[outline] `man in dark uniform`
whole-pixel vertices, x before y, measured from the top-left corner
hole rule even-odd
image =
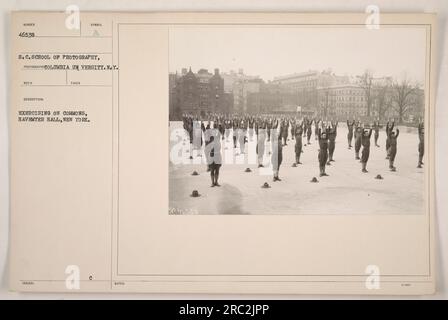
[[[295,124],[294,132],[295,134],[295,141],[296,139],[295,146],[295,152],[296,164],[303,164],[300,162],[300,158],[302,151],[302,140],[303,126],[303,122],[299,125]]]
[[[189,159],[193,159],[192,153],[193,151],[193,118],[189,116],[185,116],[184,121],[184,129],[188,132],[189,144],[189,151],[190,155]]]
[[[243,119],[242,119],[240,123],[239,128],[238,138],[240,149],[240,154],[244,154],[245,152],[245,147],[247,128],[247,121]]]
[[[307,124],[306,132],[307,136],[307,144],[309,145],[311,144],[310,140],[312,133],[312,121],[308,121]]]
[[[303,122],[303,135],[304,139],[306,137],[308,125],[310,121],[309,119],[305,117],[302,122]]]
[[[374,142],[376,147],[381,147],[378,145],[379,131],[380,127],[379,120],[378,120],[373,123],[374,137]]]
[[[295,136],[296,124],[296,120],[297,119],[293,118],[291,120],[290,118],[291,132],[291,139],[294,140]]]
[[[220,186],[218,182],[220,168],[222,164],[220,133],[215,123],[214,128],[209,130],[208,140],[206,140],[206,144],[204,149],[206,156],[208,167],[208,171],[210,171],[211,181],[212,182],[211,187]]]
[[[358,123],[355,129],[355,134],[354,132],[355,140],[355,158],[356,160],[360,160],[359,153],[361,147],[361,143],[363,131],[363,129],[359,123]]]
[[[248,129],[249,137],[250,141],[253,141],[254,125],[254,121],[253,117],[250,117],[248,120],[248,125],[249,131]]]
[[[289,122],[285,119],[284,118],[281,122],[280,129],[280,133],[282,137],[283,141],[283,146],[286,146],[287,144],[288,132]]]
[[[279,177],[279,170],[283,159],[282,150],[282,137],[280,133],[277,129],[276,129],[271,132],[272,138],[272,143],[271,141],[272,147],[272,152],[271,161],[273,168],[273,180],[274,182],[282,180]]]
[[[390,131],[391,133],[393,129],[395,124],[394,125],[394,121],[390,122],[388,121],[386,125],[386,159],[389,159],[390,155]]]
[[[257,141],[256,150],[258,162],[258,168],[263,167],[263,159],[265,151],[266,131],[267,124],[266,121],[260,120],[258,121],[257,121],[255,125],[255,129],[257,137]]]
[[[272,120],[271,118],[267,120],[267,140],[269,143],[270,139],[272,126]]]
[[[363,148],[361,158],[362,170],[363,174],[368,172],[366,168],[367,163],[369,158],[370,150],[370,140],[372,133],[372,128],[368,129],[370,130],[365,129],[362,134],[361,143]]]
[[[232,126],[233,144],[233,148],[236,149],[236,143],[238,138],[239,126],[239,122],[237,118],[233,118],[232,122]]]
[[[328,127],[327,134],[329,141],[328,147],[329,151],[329,158],[327,164],[327,165],[331,165],[330,161],[331,162],[334,162],[333,156],[335,149],[335,142],[337,135],[337,128],[338,124],[337,120],[334,124],[334,122],[331,122],[331,125],[332,126]]]
[[[319,124],[321,120],[320,119],[316,119],[315,117],[314,121],[315,131],[314,129],[315,133],[314,131],[315,135],[315,140],[318,140],[319,136],[318,138],[319,132]]]
[[[229,134],[230,136],[230,131],[232,127],[232,122],[228,119],[226,119],[225,122],[225,132],[226,140],[228,143]]]

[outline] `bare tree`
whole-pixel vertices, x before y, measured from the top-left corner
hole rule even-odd
[[[369,70],[365,70],[363,74],[360,76],[358,76],[358,82],[359,86],[363,89],[367,107],[367,117],[369,117],[370,116],[373,97],[372,93],[373,89],[373,76],[371,71]]]
[[[402,123],[404,117],[414,101],[415,100],[413,96],[417,93],[419,86],[418,84],[413,85],[407,77],[404,77],[401,81],[395,80],[392,85],[393,92],[392,97],[395,108],[398,114],[399,123]]]

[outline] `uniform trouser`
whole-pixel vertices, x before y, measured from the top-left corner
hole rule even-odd
[[[419,164],[422,164],[423,163],[424,149],[424,143],[420,142],[419,145],[418,149],[419,155]]]
[[[311,135],[312,134],[311,131],[308,131],[307,134],[307,139],[308,143],[309,143]]]
[[[353,133],[351,133],[349,132],[347,136],[348,144],[348,146],[352,147],[351,146],[351,145],[353,137]]]
[[[391,156],[390,155],[390,140],[388,137],[386,140],[386,149],[387,157]]]
[[[325,166],[327,162],[328,158],[328,152],[327,150],[323,151],[324,150],[319,150],[318,159],[319,159],[319,163],[320,173],[325,173]]]
[[[240,152],[243,153],[244,153],[245,147],[245,140],[246,132],[245,130],[241,130],[239,133],[239,140]]]
[[[379,138],[379,134],[377,133],[375,133],[374,137],[375,145],[377,145],[378,139]]]
[[[281,165],[282,159],[281,161],[280,154],[278,158],[279,159],[271,159],[272,163],[274,177],[278,177],[279,173],[279,170]]]
[[[370,150],[370,148],[368,148],[364,147],[362,151],[361,160],[362,163],[367,163],[369,158]]]
[[[265,144],[264,139],[258,139],[256,148],[256,152],[258,157],[258,165],[263,164],[263,158],[265,150]]]

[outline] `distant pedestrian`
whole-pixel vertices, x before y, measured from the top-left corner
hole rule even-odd
[[[393,129],[395,124],[394,121],[390,122],[389,120],[386,124],[386,159],[389,159],[390,155],[390,133],[391,133]]]
[[[320,177],[324,176],[328,176],[328,175],[325,171],[325,167],[327,163],[328,157],[328,138],[326,130],[322,131],[322,129],[319,129],[318,133],[319,139],[319,145],[318,158],[320,174]]]
[[[351,149],[352,147],[353,131],[355,123],[355,120],[354,120],[351,122],[350,123],[348,119],[347,121],[347,125],[348,131],[347,137],[348,143],[348,149]]]
[[[296,159],[295,163],[298,164],[303,164],[300,162],[300,158],[302,151],[303,146],[302,145],[302,144],[303,124],[302,122],[300,125],[296,125],[295,130],[294,128],[295,134],[295,159]]]
[[[280,181],[282,180],[279,177],[279,173],[280,167],[282,163],[283,158],[282,137],[279,131],[277,130],[273,130],[271,134],[271,144],[272,150],[271,161],[273,169],[273,182]]]
[[[208,167],[210,172],[211,182],[212,182],[211,187],[220,186],[218,182],[220,168],[222,164],[221,148],[220,135],[219,131],[215,128],[210,131],[211,133],[209,139],[206,143],[205,150]]]

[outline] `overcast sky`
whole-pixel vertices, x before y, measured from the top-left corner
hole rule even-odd
[[[170,27],[170,72],[180,71],[184,67],[192,67],[194,72],[201,68],[212,70],[216,67],[225,72],[242,68],[246,74],[259,76],[266,80],[271,80],[276,76],[311,70],[322,70],[330,68],[338,75],[357,75],[369,68],[375,76],[392,76],[401,78],[405,75],[413,81],[424,83],[425,65],[426,32],[423,27],[382,27],[378,30],[369,30],[363,27],[250,27],[230,26],[208,27],[186,27]]]

